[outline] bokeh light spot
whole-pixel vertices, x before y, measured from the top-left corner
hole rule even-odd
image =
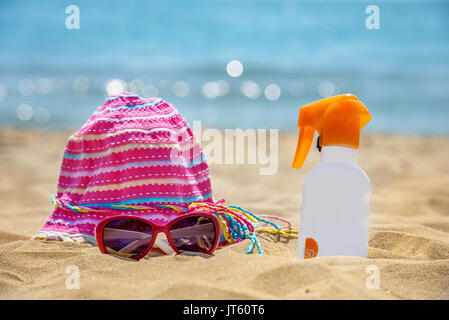
[[[257,99],[260,95],[261,94],[261,90],[260,86],[256,83],[252,81],[246,81],[242,84],[241,89],[242,94],[251,99]]]
[[[202,92],[203,92],[204,97],[211,99],[216,98],[220,93],[220,86],[215,82],[206,82],[203,86]]]
[[[336,94],[336,86],[332,83],[329,81],[323,81],[323,82],[319,84],[318,91],[321,97],[328,97]]]
[[[229,61],[226,67],[226,70],[229,76],[234,77],[238,77],[242,75],[243,71],[243,65],[240,61],[236,60],[233,60]]]
[[[54,87],[53,83],[50,79],[46,78],[41,78],[36,81],[36,92],[42,95],[51,93],[54,89]]]
[[[267,99],[271,101],[274,101],[279,99],[281,95],[281,90],[279,86],[275,84],[270,84],[265,87],[264,94]]]
[[[126,84],[123,80],[119,79],[113,79],[108,82],[106,86],[106,91],[108,95],[115,95],[120,93],[124,91],[126,91]]]
[[[190,88],[189,84],[184,81],[179,81],[174,84],[172,89],[174,93],[177,97],[186,97],[188,96],[190,92]]]
[[[25,96],[29,96],[33,94],[35,92],[36,88],[35,83],[30,79],[23,79],[19,81],[18,86],[18,90],[21,95]]]
[[[32,119],[33,115],[33,110],[30,106],[26,104],[22,104],[16,108],[16,114],[17,118],[23,121],[28,121]]]

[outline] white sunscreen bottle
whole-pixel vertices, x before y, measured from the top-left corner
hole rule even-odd
[[[321,163],[309,173],[304,182],[297,255],[298,259],[306,259],[315,257],[341,255],[367,257],[368,245],[369,196],[371,191],[371,184],[367,174],[357,166],[357,151],[359,144],[360,130],[370,121],[371,116],[365,106],[354,95],[346,94],[320,100],[300,108],[298,127],[300,131],[296,153],[292,166],[298,169],[302,167],[309,151],[316,131],[320,133],[318,146],[321,150]]]

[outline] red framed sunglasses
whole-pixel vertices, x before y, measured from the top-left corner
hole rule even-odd
[[[119,216],[111,217],[101,221],[95,228],[95,234],[97,243],[99,248],[102,253],[115,255],[136,260],[139,260],[148,254],[152,249],[158,234],[162,232],[165,234],[169,244],[176,253],[189,252],[195,252],[208,254],[212,254],[218,245],[220,237],[220,228],[218,220],[213,214],[205,213],[200,214],[196,213],[187,213],[172,220],[168,223],[162,226],[155,224],[148,220],[143,218],[132,216]]]

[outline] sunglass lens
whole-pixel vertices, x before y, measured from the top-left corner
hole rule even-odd
[[[179,220],[173,224],[170,230],[170,234],[176,248],[181,251],[199,252],[206,253],[210,252],[215,243],[216,233],[215,224],[210,218],[202,216],[192,216]]]
[[[153,231],[150,225],[141,221],[133,219],[119,219],[117,220],[113,220],[106,224],[103,231],[103,243],[108,253],[128,258],[134,258],[144,253],[150,244],[152,239]]]

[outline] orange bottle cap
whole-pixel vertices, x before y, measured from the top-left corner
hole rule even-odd
[[[315,131],[318,131],[320,135],[320,146],[336,145],[350,147],[356,149],[359,147],[359,141],[360,131],[372,118],[366,107],[355,95],[349,94],[342,94],[313,102],[300,108],[298,123],[298,127],[300,131],[298,141],[297,147],[293,162],[291,166],[300,170],[307,156],[313,141]]]

